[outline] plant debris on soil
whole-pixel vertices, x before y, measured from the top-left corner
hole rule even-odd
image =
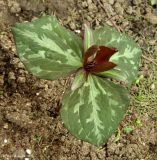
[[[157,160],[157,9],[151,5],[149,0],[58,0],[0,0],[0,160],[26,159],[33,160]],[[60,119],[59,110],[61,106],[61,102],[62,96],[68,84],[66,79],[62,79],[55,81],[49,81],[38,79],[27,72],[18,57],[15,49],[15,45],[11,31],[11,27],[17,22],[23,22],[33,20],[45,14],[55,15],[65,27],[73,31],[82,29],[83,23],[87,22],[91,24],[92,28],[94,29],[106,23],[114,27],[118,30],[127,34],[133,38],[140,46],[143,52],[139,73],[136,81],[133,85],[131,91],[131,104],[125,118],[117,130],[104,146],[98,148],[85,142],[80,141],[71,135],[64,127]]]

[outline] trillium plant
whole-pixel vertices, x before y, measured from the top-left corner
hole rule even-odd
[[[141,54],[141,50],[133,40],[127,36],[106,25],[96,30],[89,29],[89,26],[85,25],[84,33],[84,37],[82,38],[75,34],[67,30],[59,24],[55,17],[45,16],[41,18],[29,23],[16,24],[12,30],[16,44],[17,51],[21,60],[28,71],[29,71],[34,75],[40,78],[50,80],[55,80],[75,73],[75,77],[73,83],[65,92],[63,97],[62,106],[60,111],[62,120],[65,126],[71,134],[80,139],[98,146],[103,145],[114,132],[123,118],[129,105],[128,90],[118,83],[114,83],[111,79],[115,79],[119,81],[123,81],[130,87],[131,83],[135,80],[137,73]]]

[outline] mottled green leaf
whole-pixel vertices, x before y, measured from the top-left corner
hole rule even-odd
[[[106,72],[104,72],[99,73],[95,74],[103,78],[107,78],[107,77],[116,79],[124,81],[126,80],[125,77],[124,73],[123,75],[121,71],[116,69],[112,69],[113,70],[104,71]]]
[[[86,75],[84,70],[82,69],[78,71],[75,76],[74,80],[72,84],[71,89],[73,91],[82,86],[83,84],[84,82],[85,84],[86,79]]]
[[[21,60],[29,71],[33,74],[40,78],[53,80],[67,75],[81,66],[82,60],[81,61],[83,46],[81,39],[71,32],[62,27],[54,17],[48,16],[43,17],[33,21],[29,23],[24,23],[18,24],[12,29],[14,37],[16,44],[17,51]]]
[[[92,46],[94,44],[93,33],[89,26],[85,24],[84,27],[85,25],[84,38],[84,52],[86,52],[88,48]]]
[[[116,129],[123,118],[129,104],[128,95],[127,91],[122,87],[107,80],[104,80],[101,78],[93,76],[88,76],[88,79],[81,88],[79,88],[73,91],[71,89],[67,90],[64,96],[63,101],[63,105],[61,111],[61,117],[64,123],[67,128],[73,135],[82,140],[89,142],[98,146],[103,145]]]
[[[139,47],[133,40],[123,33],[121,33],[110,27],[106,25],[106,26],[94,31],[94,36],[95,44],[100,45],[104,45],[114,47],[118,49],[118,52],[113,55],[110,60],[118,65],[114,69],[107,72],[108,75],[110,72],[111,76],[113,72],[114,75],[116,72],[120,75],[115,77],[116,79],[125,81],[126,82],[130,85],[136,78],[138,70],[140,59],[141,54],[141,50]],[[105,75],[106,72],[100,74]]]

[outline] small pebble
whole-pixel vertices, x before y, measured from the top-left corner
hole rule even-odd
[[[93,20],[92,19],[91,17],[87,15],[87,17],[86,17],[89,22]]]
[[[33,152],[29,149],[26,149],[26,153],[29,155]]]
[[[10,8],[10,12],[16,14],[14,13],[19,13],[21,10],[19,3],[15,2],[13,2],[12,6]]]
[[[14,72],[9,72],[8,76],[10,80],[15,80],[16,78]]]
[[[87,2],[82,2],[82,7],[84,7],[84,8],[88,6]]]
[[[150,12],[149,11],[146,15],[146,18],[149,23],[150,21],[150,23],[155,25],[156,23],[157,25],[157,16],[154,15]]]
[[[87,0],[88,5],[91,5],[92,4],[92,0]]]
[[[124,9],[121,5],[120,3],[116,3],[115,6],[115,10],[118,14],[123,15],[124,13]]]
[[[10,63],[14,65],[18,64],[20,62],[19,58],[14,58],[12,59],[11,59]]]
[[[18,68],[24,68],[24,67],[23,63],[19,62],[18,64],[17,62]]]
[[[75,28],[75,23],[71,22],[70,25],[70,27],[73,31]]]
[[[113,5],[115,1],[116,0],[108,0],[109,4]]]
[[[106,9],[106,11],[107,11],[109,15],[113,16],[115,13],[114,9],[113,8],[110,4],[106,3],[103,4]]]
[[[143,2],[140,0],[133,0],[133,4],[136,5],[140,4],[141,3]]]
[[[26,78],[24,77],[18,77],[17,81],[20,83],[25,83],[26,82]]]
[[[62,136],[61,139],[62,142],[64,142],[66,138],[65,136]]]
[[[133,10],[131,6],[129,6],[126,11],[128,14],[132,14],[133,12]]]
[[[153,46],[153,45],[157,45],[155,44],[157,43],[156,40],[151,40],[150,39],[149,44]]]
[[[88,5],[88,8],[89,12],[94,13],[92,12],[97,12],[97,8],[95,4],[90,4],[92,5]]]
[[[9,125],[8,127],[8,123],[5,123],[3,127],[4,129],[8,129]]]
[[[5,145],[8,141],[7,139],[4,139],[4,140]]]
[[[155,90],[155,84],[154,83],[151,85],[151,89],[154,90]]]
[[[90,145],[85,142],[83,142],[82,148],[82,152],[81,153],[85,156],[87,156],[90,152]]]
[[[137,93],[139,90],[140,89],[136,86],[133,86],[131,90],[135,93]]]
[[[75,30],[76,33],[81,33],[81,31],[79,30]]]

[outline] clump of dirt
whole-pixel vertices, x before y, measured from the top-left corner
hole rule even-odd
[[[154,23],[147,15],[151,13],[154,17],[153,7],[146,1],[141,3],[141,0],[132,1],[118,0],[99,0],[95,1],[89,0],[70,0],[66,1],[62,0],[32,0],[28,1],[24,0],[1,0],[0,3],[0,55],[0,141],[0,159],[8,160],[27,157],[30,159],[36,159],[79,160],[120,160],[125,159],[130,160],[134,159],[155,160],[157,156],[157,131],[156,110],[154,110],[156,103],[156,91],[157,83],[155,66],[157,59],[155,45],[157,41],[156,36],[156,27]],[[109,139],[108,143],[100,148],[98,148],[75,138],[65,129],[60,119],[59,112],[62,96],[67,84],[67,79],[62,79],[55,81],[48,81],[38,79],[26,71],[23,65],[20,61],[16,53],[15,46],[10,28],[16,22],[30,21],[41,16],[43,14],[56,15],[64,26],[72,30],[81,29],[84,22],[89,22],[94,29],[106,23],[131,36],[138,42],[143,50],[143,57],[140,69],[139,76],[143,75],[143,79],[133,85],[130,108],[124,120],[121,124],[118,131]],[[126,128],[132,128],[129,133],[124,132]]]
[[[0,21],[1,19],[0,24],[0,31],[2,32],[6,27],[6,25],[15,23],[16,22],[16,18],[9,13],[7,7],[6,3],[4,2],[6,1],[0,1]]]

